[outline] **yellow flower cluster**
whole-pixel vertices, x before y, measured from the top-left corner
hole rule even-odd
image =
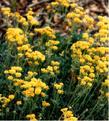
[[[25,80],[28,80],[33,77],[37,75],[39,73],[32,71],[28,71],[27,76],[26,75]]]
[[[40,96],[45,97],[46,95],[43,91],[43,90],[47,90],[50,88],[46,85],[47,84],[41,81],[43,80],[34,78],[35,75],[37,75],[37,73],[32,71],[28,71],[28,73],[24,80],[20,78],[22,75],[21,73],[22,69],[21,67],[14,67],[16,66],[12,67],[10,68],[12,69],[6,70],[3,72],[9,76],[7,78],[12,81],[15,86],[19,86],[22,90],[22,92],[25,96],[30,97],[34,97],[36,95],[42,95]]]
[[[48,40],[50,41],[46,42],[46,47],[48,47],[52,50],[57,50],[58,49],[57,45],[61,42],[54,40]]]
[[[59,3],[57,4],[64,6],[65,7],[69,7],[69,1],[67,0],[56,0],[54,1]]]
[[[22,103],[21,99],[20,101],[19,99],[16,103],[17,105],[21,105]]]
[[[34,51],[30,52],[26,52],[25,55],[28,60],[28,62],[30,65],[35,64],[35,65],[39,65],[39,62],[44,62],[45,60],[45,54],[44,56],[41,52],[37,51]]]
[[[72,26],[72,24],[76,24],[80,25],[85,26],[86,31],[87,30],[89,30],[93,29],[94,25],[94,20],[91,16],[87,15],[84,9],[76,4],[77,3],[72,3],[71,5],[70,3],[71,10],[66,16],[68,23],[69,26]]]
[[[11,69],[7,70],[4,71],[5,74],[7,74],[7,78],[10,80],[15,80],[13,79],[19,78],[23,75],[21,74],[22,68],[18,66],[12,66]]]
[[[2,6],[1,11],[3,14],[3,15],[8,16],[10,16],[11,12],[11,9],[8,7],[3,7]]]
[[[57,93],[59,94],[63,94],[64,93],[63,88],[64,84],[61,82],[59,83],[54,83],[54,88],[55,88]]]
[[[109,79],[107,79],[101,84],[104,86],[109,87]]]
[[[103,81],[101,87],[100,91],[101,95],[106,97],[109,98],[109,89],[108,91],[109,85],[109,76],[107,76],[107,77],[104,81],[104,83]]]
[[[5,70],[5,72],[3,73],[8,74],[10,75],[7,77],[8,79],[13,81],[13,83],[15,86],[19,86],[22,90],[22,92],[25,96],[30,97],[34,97],[36,95],[40,95],[40,93],[42,97],[44,97],[47,95],[42,91],[44,90],[48,90],[49,88],[41,79],[37,79],[32,76],[38,75],[37,74],[36,72],[28,71],[28,75],[24,78],[27,80],[20,79],[19,77],[21,77],[21,73],[20,73],[22,69],[23,68],[17,67],[11,67],[11,69],[9,70]]]
[[[72,111],[71,111],[67,108],[63,108],[64,109],[61,109],[62,114],[63,112],[63,120],[66,121],[76,121],[79,120],[75,117],[74,116]]]
[[[42,28],[38,28],[34,29],[34,31],[41,34],[41,35],[45,35],[44,34],[48,36],[49,37],[53,38],[54,40],[56,38],[55,33],[55,31],[51,28],[49,26]]]
[[[88,30],[92,30],[94,27],[94,21],[93,17],[92,17],[88,15],[84,15],[83,21],[82,19],[84,25],[85,25],[86,28],[88,28]]]
[[[3,14],[4,15],[9,17],[10,16],[16,18],[16,21],[21,24],[25,26],[32,25],[32,26],[35,25],[39,25],[39,23],[35,17],[34,16],[34,12],[30,9],[27,13],[26,15],[27,19],[26,21],[26,18],[21,15],[19,14],[21,13],[16,12],[12,13],[10,8],[6,7],[2,7],[4,8],[1,8],[1,10]]]
[[[94,67],[93,66],[90,67],[89,65],[80,66],[80,75],[81,75],[81,78],[78,78],[79,80],[81,80],[81,84],[85,85],[87,83],[88,86],[92,86],[92,82],[95,76],[95,74],[94,74]],[[82,79],[81,79],[82,78]]]
[[[51,2],[52,7],[53,6],[55,6],[59,5],[59,2]],[[49,7],[51,5],[46,6]]]
[[[34,51],[32,50],[32,46],[29,44],[25,44],[21,46],[18,46],[17,48],[18,52],[18,56],[21,57],[26,57],[29,64],[32,65],[32,64],[39,65],[39,62],[44,62],[45,60],[45,55],[44,55],[39,51]]]
[[[12,94],[7,97],[1,95],[3,94],[0,94],[0,103],[1,103],[3,108],[4,108],[16,97]]]
[[[6,38],[9,43],[15,43],[19,45],[21,45],[28,41],[25,34],[24,33],[22,29],[18,28],[8,28],[6,32]]]
[[[30,9],[27,13],[26,16],[29,24],[32,25],[39,25],[39,23],[36,19],[36,18],[32,16],[34,16],[34,12]]]
[[[92,86],[92,83],[97,74],[105,74],[105,76],[108,71],[108,57],[107,53],[109,52],[109,48],[105,47],[93,47],[89,42],[83,41],[79,41],[75,43],[74,43],[71,48],[72,52],[72,58],[75,58],[79,60],[80,66],[80,73],[78,79],[82,85],[85,85]]]
[[[67,24],[71,25],[73,25],[71,24],[76,23],[81,24],[82,23],[81,18],[83,19],[85,14],[84,10],[81,6],[80,8],[77,4],[72,4],[70,5],[72,9],[71,12],[69,12],[66,16],[68,20],[68,22],[71,22]]]
[[[47,74],[51,74],[53,77],[56,73],[57,75],[60,71],[59,70],[60,63],[57,61],[51,61],[51,65],[46,68],[41,68],[41,72]]]
[[[82,57],[82,51],[83,51],[87,50],[90,46],[90,43],[89,43],[85,41],[78,41],[72,45],[71,48],[73,54],[71,55],[73,59],[73,56],[75,58],[76,57],[80,57],[78,58]]]
[[[16,17],[16,21],[19,23],[20,23],[25,26],[28,26],[29,24],[26,19],[26,18],[20,15],[20,13],[16,12],[12,15]]]
[[[51,104],[45,101],[42,101],[42,106],[45,107],[49,107],[50,105]]]
[[[27,52],[27,54],[31,52],[32,52],[32,48],[30,44],[23,44],[22,46],[18,46],[17,48],[18,52],[18,56],[21,57],[25,56],[26,54]]]
[[[99,20],[97,24],[98,29],[99,31],[98,32],[94,34],[94,38],[95,38],[98,44],[104,43],[109,40],[109,33],[108,29],[109,25],[109,19],[106,17],[99,16],[98,18]]]
[[[41,79],[31,78],[31,80],[29,81],[24,81],[22,85],[19,86],[23,89],[25,90],[22,92],[25,96],[30,97],[34,97],[36,95],[40,95],[41,93],[44,94],[42,93],[44,89],[45,90],[48,90],[49,88],[44,82],[43,83]]]
[[[109,55],[108,57],[109,49],[108,47],[97,47],[96,49],[94,48],[90,49],[91,53],[90,51],[91,54],[89,55],[93,56],[93,64],[97,65],[95,66],[97,67],[95,67],[97,72],[103,74],[103,73],[107,73],[108,71],[108,61]]]
[[[36,116],[35,114],[29,114],[25,116],[27,117],[26,118],[31,121],[37,121]]]

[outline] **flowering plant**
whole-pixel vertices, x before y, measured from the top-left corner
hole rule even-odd
[[[26,120],[24,119],[33,120],[60,120],[71,121],[96,119],[107,119],[107,109],[109,93],[108,90],[109,83],[108,70],[108,65],[109,49],[107,44],[109,39],[109,33],[108,29],[109,21],[107,17],[103,16],[97,16],[97,21],[92,17],[87,14],[84,9],[74,2],[66,0],[55,0],[54,2],[50,2],[42,9],[46,14],[46,19],[44,24],[40,19],[42,16],[40,11],[35,11],[31,8],[27,10],[25,14],[22,15],[21,13],[16,11],[12,11],[10,7],[1,7],[1,15],[6,25],[6,31],[3,38],[2,37],[3,41],[0,41],[0,78],[0,119],[5,120]],[[61,27],[58,25],[61,23]]]

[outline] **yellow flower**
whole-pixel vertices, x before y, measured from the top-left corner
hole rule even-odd
[[[75,17],[73,21],[76,23],[81,23],[82,22],[81,19],[80,19],[77,17]]]
[[[109,98],[109,93],[108,91],[105,95],[105,96]]]
[[[42,90],[41,87],[37,87],[35,90],[35,94],[38,95],[40,94]]]
[[[44,73],[48,73],[48,70],[44,68],[41,68],[41,72]]]
[[[64,119],[64,121],[77,121],[79,119],[75,117],[72,117]]]
[[[67,108],[63,108],[62,107],[61,112],[65,112],[69,109]]]
[[[41,92],[41,96],[44,97],[46,97],[46,94],[43,92]]]
[[[10,74],[15,74],[16,72],[16,70],[12,69],[10,70],[9,71]]]
[[[7,97],[11,100],[12,100],[16,97],[14,95],[10,95]]]
[[[57,90],[62,88],[63,86],[63,84],[61,83],[54,83],[54,88],[58,89]]]
[[[6,38],[8,42],[13,43],[18,43],[16,44],[21,45],[25,43],[26,41],[27,43],[27,39],[23,31],[24,30],[22,30],[19,28],[8,28],[6,32]]]
[[[37,121],[35,114],[30,114],[26,115],[26,118],[32,121]]]
[[[73,8],[77,7],[77,4],[76,3],[72,3],[70,6]]]
[[[22,101],[17,101],[16,103],[17,105],[21,105],[22,103]]]
[[[42,101],[42,105],[43,107],[47,107],[51,105],[47,102],[45,101]]]
[[[16,74],[15,72],[15,76],[19,78],[20,76],[21,78],[22,74],[17,72]]]
[[[75,117],[74,116],[72,111],[71,111],[67,108],[62,108],[64,109],[61,109],[62,114],[63,112],[63,120],[66,121],[71,121],[69,120],[73,121],[75,121],[79,120]]]
[[[89,77],[94,78],[95,76],[95,74],[94,73],[90,73],[89,76]]]
[[[7,70],[5,70],[4,73],[7,74],[10,72]]]
[[[13,76],[8,76],[7,79],[9,80],[13,80],[14,79]]]
[[[52,7],[53,6],[56,6],[60,4],[57,2],[51,2]]]
[[[60,94],[64,94],[64,91],[62,90],[57,90],[57,93]]]
[[[28,76],[32,77],[34,74],[32,71],[28,71]]]
[[[58,50],[58,47],[56,46],[51,46],[50,48],[53,50]]]
[[[39,22],[35,19],[33,18],[30,22],[31,25],[39,25]]]
[[[20,58],[24,56],[23,55],[22,53],[18,53],[18,57]]]
[[[109,87],[109,79],[107,79],[103,82],[103,86],[105,86]]]
[[[87,40],[88,40],[89,36],[88,33],[83,33],[83,38]]]
[[[86,84],[90,87],[92,87],[92,83],[89,82]]]
[[[50,37],[54,39],[56,38],[55,33],[55,31],[48,26],[47,27],[35,29],[34,31],[40,33],[41,35],[45,34]]]
[[[65,7],[69,7],[69,1],[67,0],[62,0],[64,1],[60,0],[56,0],[56,2],[57,2],[61,5]]]
[[[47,69],[50,73],[51,72],[53,71],[53,67],[52,66],[48,66]]]
[[[3,14],[7,16],[11,15],[11,9],[8,7],[2,7],[1,10]]]

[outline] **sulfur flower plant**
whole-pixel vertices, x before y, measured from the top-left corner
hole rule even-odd
[[[96,20],[85,12],[84,8],[80,6],[75,2],[68,0],[54,0],[47,3],[44,7],[39,10],[35,11],[34,8],[28,8],[23,14],[18,11],[10,8],[5,6],[1,8],[1,14],[3,21],[6,26],[4,35],[0,39],[0,107],[0,120],[35,120],[33,121],[41,120],[62,120],[66,121],[89,120],[108,120],[108,102],[109,94],[108,90],[109,84],[108,69],[109,65],[108,61],[109,55],[109,50],[108,46],[109,34],[108,28],[109,24],[109,19],[105,16],[97,16]],[[46,19],[43,18],[45,17],[42,13],[46,13]]]

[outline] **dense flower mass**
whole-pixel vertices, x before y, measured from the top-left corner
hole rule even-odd
[[[6,38],[8,42],[13,43],[18,43],[16,44],[21,45],[28,41],[23,31],[24,30],[22,30],[19,28],[8,28],[6,34]]]
[[[26,118],[31,121],[37,121],[35,114],[30,114],[26,115]]]
[[[9,3],[11,2],[12,8],[3,6],[0,10],[1,10],[0,16],[2,16],[3,25],[5,25],[3,32],[3,37],[0,36],[0,104],[0,120],[29,120],[33,121],[42,120],[62,120],[66,121],[89,120],[108,120],[107,111],[109,94],[108,90],[109,86],[109,79],[108,75],[109,61],[109,47],[108,49],[109,35],[108,29],[109,23],[109,19],[105,16],[96,16],[96,19],[93,17],[87,14],[83,7],[79,6],[77,0],[63,0],[45,1],[37,0],[38,3],[30,4],[27,8],[23,8],[24,10],[17,8],[21,1],[18,3],[11,0]]]
[[[55,31],[51,28],[48,26],[47,27],[41,28],[36,28],[34,31],[41,34],[41,35],[45,35],[44,34],[54,39],[56,38],[55,33]]]
[[[71,112],[68,108],[65,108],[61,109],[62,114],[63,112],[63,117],[64,121],[77,121],[77,118],[75,117],[74,116],[72,112],[72,110]]]

